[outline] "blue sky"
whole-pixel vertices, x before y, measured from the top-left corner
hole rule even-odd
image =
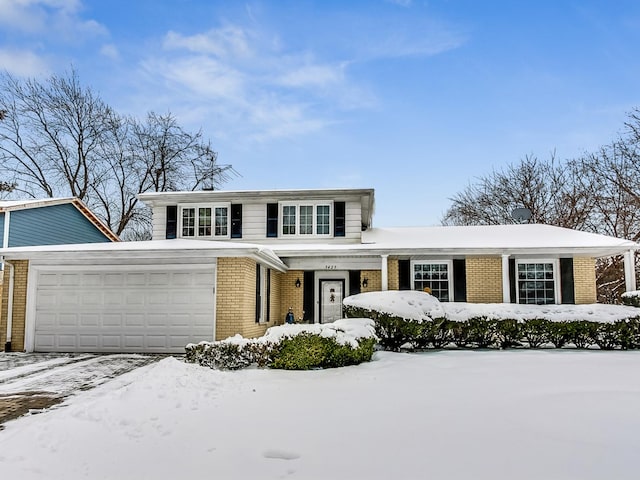
[[[43,77],[75,68],[84,84],[90,86],[118,111],[143,117],[147,111],[172,112],[187,129],[201,130],[212,142],[222,164],[232,164],[241,175],[224,186],[228,189],[371,187],[376,188],[375,226],[437,225],[450,203],[448,199],[474,179],[531,154],[546,158],[555,150],[557,158],[572,158],[612,140],[622,129],[626,113],[640,104],[640,2],[633,0],[515,0],[279,1],[231,2],[199,0],[0,0],[0,68],[21,76]]]

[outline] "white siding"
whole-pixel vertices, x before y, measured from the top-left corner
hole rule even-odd
[[[243,203],[243,222],[242,229],[243,239],[252,241],[263,240],[266,238],[266,203]]]
[[[155,240],[162,240],[166,238],[166,205],[160,206],[155,206],[152,211],[153,218],[152,219],[152,226],[153,230],[152,239]]]

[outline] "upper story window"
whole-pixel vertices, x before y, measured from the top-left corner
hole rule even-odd
[[[326,236],[330,235],[331,229],[331,205],[326,203],[306,203],[292,204],[289,203],[281,205],[281,216],[282,220],[281,233],[282,237],[297,236]]]
[[[181,225],[179,230],[182,237],[191,238],[199,238],[228,237],[229,211],[229,205],[190,205],[181,207],[180,221]]]

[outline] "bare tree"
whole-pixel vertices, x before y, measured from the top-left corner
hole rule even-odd
[[[235,173],[231,166],[218,164],[216,154],[200,132],[192,133],[183,129],[173,115],[149,113],[144,122],[118,114],[90,89],[81,85],[76,71],[64,76],[53,76],[43,82],[32,79],[23,80],[6,73],[0,75],[0,167],[15,174],[15,191],[31,197],[75,196],[85,201],[117,234],[133,238],[144,238],[150,225],[150,212],[140,206],[135,195],[148,191],[189,190],[204,187],[217,187]]]
[[[491,174],[477,179],[476,183],[471,183],[460,193],[451,198],[452,204],[443,219],[443,224],[458,225],[491,225],[516,223],[511,214],[515,208],[528,208],[532,214],[531,222],[552,224],[572,228],[583,228],[588,219],[588,199],[575,180],[576,170],[556,161],[554,155],[547,161],[540,161],[536,156],[526,156],[519,164],[507,166],[504,170],[494,170]]]

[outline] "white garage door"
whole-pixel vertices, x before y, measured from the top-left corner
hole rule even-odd
[[[44,352],[136,352],[183,353],[186,343],[212,339],[214,326],[214,265],[204,270],[164,267],[160,270],[145,266],[131,266],[124,270],[38,270],[37,275],[34,350]]]

